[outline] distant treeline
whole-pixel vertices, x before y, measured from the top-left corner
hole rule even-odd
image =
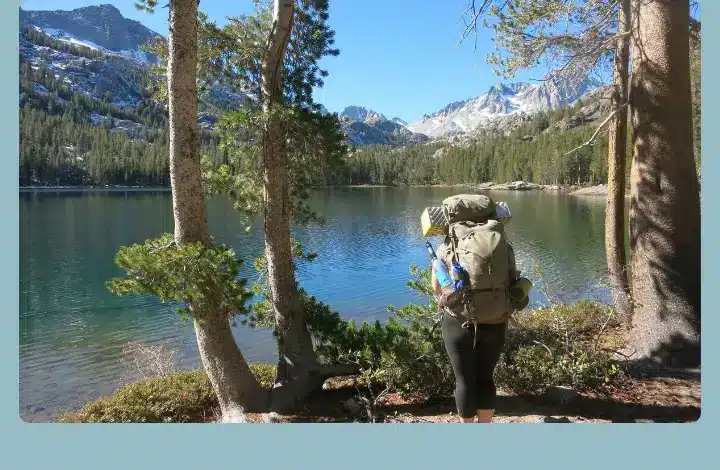
[[[480,183],[490,181],[503,182],[521,180],[545,184],[605,183],[607,179],[607,136],[600,137],[592,145],[570,152],[588,140],[594,132],[594,127],[587,126],[579,130],[543,133],[548,124],[547,115],[543,114],[506,136],[500,134],[488,135],[463,147],[444,146],[440,144],[412,146],[396,150],[380,147],[362,148],[349,158],[342,177],[344,184],[403,185]],[[540,121],[539,133],[532,133],[532,129]]]

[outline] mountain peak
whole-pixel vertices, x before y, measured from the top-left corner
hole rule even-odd
[[[140,22],[125,18],[117,7],[111,4],[103,4],[77,8],[71,11],[63,10],[20,10],[20,23],[28,23],[40,28],[52,36],[70,38],[74,38],[91,43],[111,51],[136,51],[143,45],[160,35],[146,27]]]
[[[106,12],[114,14],[121,15],[122,16],[120,11],[115,5],[111,4],[103,4],[99,5],[91,5],[84,7],[79,7],[72,11],[87,10],[98,10],[102,12]]]
[[[388,120],[385,116],[373,110],[360,106],[351,105],[345,108],[340,115],[346,117],[351,121],[360,122],[371,124],[381,121]]]
[[[407,127],[408,123],[402,119],[397,117],[391,119],[391,121],[404,127]]]
[[[422,119],[407,126],[410,131],[424,134],[432,138],[438,138],[458,134],[467,134],[483,128],[500,119],[506,120],[511,116],[529,115],[535,112],[554,110],[571,104],[588,91],[598,86],[597,81],[589,80],[577,85],[557,80],[549,80],[536,84],[521,82],[492,84],[483,95],[466,100],[453,102],[431,115],[423,115]]]

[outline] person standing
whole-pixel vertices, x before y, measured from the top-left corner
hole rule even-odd
[[[443,204],[448,225],[445,241],[436,251],[436,255],[450,270],[457,269],[464,284],[448,295],[448,289],[441,285],[433,268],[432,285],[442,312],[442,331],[444,343],[455,377],[455,402],[462,423],[491,423],[494,415],[497,391],[493,376],[505,343],[509,318],[513,312],[524,309],[529,303],[530,281],[521,277],[516,267],[514,251],[504,232],[504,225],[510,220],[510,211],[504,203],[496,204],[487,195],[459,195],[444,199]]]

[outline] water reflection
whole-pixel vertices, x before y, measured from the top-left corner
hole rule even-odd
[[[191,324],[182,324],[172,307],[147,297],[115,297],[106,288],[107,279],[122,274],[112,261],[119,246],[138,243],[173,229],[171,195],[166,191],[60,191],[56,192],[21,192],[20,336],[21,412],[26,415],[45,410],[75,407],[116,387],[124,375],[119,360],[121,348],[128,341],[154,342],[167,341],[179,350],[182,367],[196,367],[200,364]],[[348,318],[370,320],[387,318],[386,305],[400,305],[417,299],[407,287],[410,263],[427,264],[427,256],[419,226],[419,215],[424,207],[437,204],[444,198],[459,191],[448,188],[336,188],[313,191],[311,206],[328,217],[326,226],[294,227],[294,235],[309,250],[321,254],[314,263],[300,263],[297,277],[304,288]],[[577,198],[549,194],[504,192],[491,194],[495,199],[508,201],[514,217],[507,231],[515,247],[519,268],[535,282],[534,266],[537,259],[541,263],[548,285],[560,298],[594,297],[607,300],[607,292],[596,287],[596,282],[605,278],[603,241],[604,207],[603,198]],[[263,252],[262,224],[254,223],[255,230],[247,233],[227,199],[215,198],[208,201],[208,222],[215,238],[234,247],[247,262],[243,274],[254,275],[250,261]],[[232,331],[249,361],[274,360],[275,349],[269,331],[236,328]],[[533,293],[533,301],[542,300],[538,293]]]

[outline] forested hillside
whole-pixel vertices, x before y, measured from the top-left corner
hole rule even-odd
[[[102,67],[112,66],[114,72],[123,71],[112,76],[119,82],[106,84],[107,89],[102,88],[103,80],[97,79],[93,93],[73,90],[70,81],[62,78],[43,61],[33,61],[21,51],[19,59],[20,77],[20,135],[19,186],[58,185],[62,186],[129,185],[169,186],[167,135],[168,129],[167,113],[149,100],[150,79],[143,67],[132,67],[127,60],[105,54],[87,47],[64,43],[28,27],[22,27],[21,38],[39,46],[40,50],[59,51],[73,60],[66,60],[64,71],[76,69],[80,72],[100,75]],[[117,98],[118,90],[125,90],[128,94],[137,93],[135,106],[120,107],[112,101]],[[207,152],[215,159],[217,138],[210,132],[204,132],[204,141]]]
[[[608,96],[595,93],[592,99],[550,112],[540,112],[508,134],[487,132],[479,138],[451,145],[445,142],[409,146],[399,149],[377,146],[360,148],[349,157],[343,173],[339,174],[337,184],[370,185],[471,184],[491,181],[504,182],[521,180],[542,184],[603,184],[607,182],[607,163],[608,141],[606,130],[602,130],[592,144],[573,151],[589,140],[599,125],[610,112]],[[701,83],[700,38],[691,35],[691,74],[695,157],[699,173],[701,142]],[[628,168],[632,159],[631,135],[628,135]]]
[[[36,26],[24,23],[20,29],[20,137],[19,186],[106,186],[169,186],[167,113],[149,99],[154,85],[146,61],[96,47],[53,37]],[[597,89],[568,107],[536,113],[529,117],[509,116],[524,121],[492,127],[460,137],[445,137],[435,141],[385,145],[365,145],[353,149],[331,177],[313,182],[319,185],[371,184],[377,185],[470,184],[491,181],[500,182],[522,180],[543,184],[605,184],[607,177],[607,137],[603,130],[591,145],[572,151],[592,136],[597,126],[609,112],[609,99],[602,89]],[[217,146],[219,139],[213,126],[223,111],[244,98],[216,87],[200,98],[200,120],[203,131],[203,151],[216,164],[224,161],[223,153]],[[700,163],[700,39],[693,39],[691,46],[691,73],[693,92],[696,161]],[[350,143],[361,141],[366,131],[348,137]]]
[[[350,157],[343,176],[346,184],[405,185],[478,183],[490,181],[502,182],[520,180],[544,184],[605,183],[607,176],[607,136],[598,137],[592,146],[584,147],[574,152],[569,152],[591,138],[596,126],[586,125],[570,130],[560,130],[555,124],[572,122],[572,117],[581,104],[551,113],[537,113],[533,119],[507,135],[487,133],[484,137],[456,146],[439,143],[394,149],[379,147],[370,147],[359,150]]]

